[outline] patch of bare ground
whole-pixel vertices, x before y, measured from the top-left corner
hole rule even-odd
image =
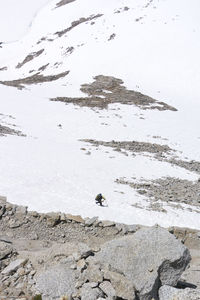
[[[0,298],[8,300],[15,299],[31,299],[36,294],[37,288],[36,287],[38,275],[45,270],[55,266],[61,265],[68,269],[75,270],[77,276],[75,282],[78,289],[85,281],[96,282],[93,278],[97,278],[97,282],[104,279],[96,276],[100,273],[97,267],[89,269],[91,263],[90,258],[98,253],[106,242],[127,236],[134,237],[134,233],[145,227],[141,225],[129,225],[121,224],[109,221],[101,221],[96,217],[83,219],[82,217],[59,212],[55,213],[41,214],[31,211],[27,211],[27,207],[19,206],[7,202],[5,197],[0,197]],[[189,248],[192,258],[189,268],[183,273],[178,283],[182,288],[188,286],[195,288],[200,286],[200,272],[199,268],[200,260],[200,233],[196,230],[187,228],[171,227],[167,230]],[[59,277],[51,268],[53,279],[53,287],[56,281],[61,282],[63,274]],[[92,279],[83,277],[86,268],[88,268]],[[123,299],[132,299],[132,297],[123,297]],[[81,299],[74,296],[73,299]],[[84,266],[79,264],[85,262]],[[45,277],[45,281],[50,280]]]
[[[94,20],[104,15],[102,14],[98,14],[96,15],[92,15],[88,17],[87,18],[83,17],[78,20],[72,22],[70,27],[67,28],[61,31],[58,31],[54,34],[57,35],[58,37],[62,37],[65,34],[73,29],[79,25],[86,22]]]
[[[111,34],[108,40],[109,41],[113,40],[116,36],[116,34],[114,33],[112,34]]]
[[[5,67],[2,67],[1,66],[0,71],[6,71],[8,69],[5,65]]]
[[[63,55],[64,53],[64,57],[65,56],[69,55],[73,53],[75,49],[72,45],[71,47],[67,47],[64,52]]]
[[[188,171],[195,172],[195,173],[200,174],[200,162],[195,160],[187,161],[185,161],[177,159],[172,158],[170,159],[166,159],[166,163],[167,162],[173,165],[179,166],[179,167],[187,169]]]
[[[59,1],[56,5],[56,8],[58,8],[62,6],[70,3],[76,1],[74,0],[63,0]]]
[[[173,151],[169,146],[165,145],[154,144],[146,142],[130,141],[114,141],[114,140],[109,142],[93,140],[94,139],[81,139],[81,141],[92,144],[94,146],[99,147],[97,146],[102,146],[114,148],[115,151],[121,152],[123,148],[123,150],[129,151],[133,153],[139,153],[146,152],[159,155],[168,154],[172,151]]]
[[[45,37],[42,37],[37,43],[37,45],[45,41],[51,42],[55,40],[54,39]]]
[[[149,0],[148,2],[147,0],[147,4],[143,7],[145,8],[148,8],[153,2],[153,0]]]
[[[126,6],[122,8],[119,8],[117,11],[116,9],[114,13],[116,14],[117,13],[121,13],[125,11],[128,11],[130,8]]]
[[[43,71],[48,67],[49,63],[47,64],[42,66],[37,70],[39,71]]]
[[[44,51],[44,49],[42,49],[36,52],[33,52],[26,56],[26,58],[22,61],[24,62],[18,63],[19,64],[15,67],[17,68],[21,68],[21,67],[35,58],[41,55]]]
[[[141,183],[124,180],[124,178],[116,179],[116,182],[120,184],[126,184],[130,186],[135,189],[138,193],[145,196],[150,199],[150,205],[147,209],[160,211],[165,212],[163,208],[162,209],[162,204],[154,203],[160,200],[163,202],[168,202],[172,206],[176,203],[180,204],[183,203],[194,206],[200,207],[200,179],[196,182],[189,181],[176,178],[166,177],[168,178],[162,178],[152,181],[146,181]],[[94,139],[81,139],[80,141],[91,144],[96,147],[103,146],[112,148],[122,154],[128,155],[127,152],[131,153],[134,157],[138,153],[148,153],[153,154],[155,159],[159,161],[166,162],[173,165],[186,169],[186,170],[200,174],[200,162],[192,160],[193,161],[185,161],[177,159],[173,157],[175,150],[171,149],[168,145],[161,145],[152,143],[132,141],[113,141],[115,140],[109,142],[93,140]],[[200,209],[196,211],[200,213]],[[180,206],[176,208],[181,208]]]
[[[80,90],[84,93],[88,95],[87,97],[77,97],[79,98],[63,97],[51,98],[50,101],[59,101],[67,103],[72,103],[76,105],[90,107],[96,107],[102,109],[107,108],[109,104],[118,103],[137,106],[144,110],[149,109],[156,109],[160,111],[168,110],[173,111],[177,111],[177,109],[163,102],[159,101],[135,91],[126,89],[126,87],[122,85],[123,81],[117,78],[109,76],[101,75],[94,77],[95,81],[89,84],[83,84]]]
[[[143,142],[133,141],[114,141],[114,140],[107,142],[103,141],[99,141],[91,139],[82,139],[81,141],[89,143],[97,147],[101,145],[102,146],[113,148],[114,150],[127,155],[126,151],[130,152],[134,157],[135,153],[152,153],[157,160],[169,163],[169,164],[183,168],[189,171],[194,172],[198,174],[200,174],[200,162],[195,160],[187,161],[182,160],[174,157],[175,150],[171,148],[167,145],[162,145],[154,143]]]
[[[31,76],[15,80],[5,81],[0,81],[0,85],[1,84],[8,86],[17,87],[15,88],[21,89],[25,88],[25,85],[37,84],[41,83],[54,81],[64,77],[69,74],[70,70],[65,72],[54,75],[49,75],[45,76],[41,74],[39,72]]]
[[[1,136],[12,135],[25,136],[21,131],[13,129],[7,126],[2,126],[0,123],[0,138]]]
[[[145,180],[147,181],[140,183],[127,181],[123,179],[116,179],[116,182],[120,184],[124,184],[128,185],[136,190],[140,194],[145,196],[151,200],[154,203],[161,200],[162,202],[173,203],[177,203],[182,204],[182,203],[193,206],[200,207],[200,181],[193,182],[188,180],[185,180],[177,178],[169,177],[164,178],[160,178],[155,180],[149,181]],[[200,213],[200,210],[196,210],[196,211]]]

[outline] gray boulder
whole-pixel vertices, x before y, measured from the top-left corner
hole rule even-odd
[[[16,271],[19,267],[20,269],[20,267],[25,265],[27,261],[27,259],[17,259],[17,260],[10,262],[10,263],[2,272],[3,275],[9,275]]]
[[[81,290],[80,297],[81,295],[81,300],[95,300],[102,296],[103,296],[103,294],[99,288],[93,288],[90,283],[85,283],[82,288]]]
[[[5,258],[12,253],[13,249],[9,244],[4,242],[5,241],[0,241],[0,260],[1,260]]]
[[[112,285],[109,281],[106,281],[102,282],[99,286],[101,290],[102,290],[105,295],[112,299],[115,299],[116,293],[116,292]]]
[[[51,267],[37,275],[36,278],[36,289],[38,293],[42,294],[44,300],[48,300],[59,299],[63,295],[69,296],[73,293],[75,292],[76,276],[75,271],[70,269],[71,268],[61,265],[56,265],[52,267]]]
[[[166,286],[162,286],[159,290],[159,299],[162,300],[200,300],[200,290],[191,289],[189,288],[183,289],[179,289],[165,285]]]
[[[123,275],[118,273],[106,270],[102,273],[104,274],[104,279],[109,281],[110,283],[111,281],[112,286],[114,289],[117,297],[120,298],[130,300],[135,300],[135,291],[132,283]],[[101,285],[100,286],[101,288]]]
[[[181,275],[191,259],[188,249],[171,234],[166,230],[159,227],[153,227],[149,228],[145,228],[138,231],[133,235],[110,241],[104,244],[100,252],[95,255],[96,262],[102,265],[102,267],[109,266],[111,271],[117,272],[124,275],[133,285],[137,292],[139,299],[144,300],[148,300],[153,298],[157,299],[158,290],[160,285],[168,285],[175,286]]]
[[[103,273],[101,271],[99,266],[95,264],[89,263],[86,270],[83,272],[82,276],[84,280],[85,283],[87,281],[100,283],[103,281]]]

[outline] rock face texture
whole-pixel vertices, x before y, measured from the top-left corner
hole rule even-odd
[[[119,239],[107,242],[103,246],[101,251],[97,254],[95,258],[103,267],[110,268],[110,270],[124,275],[134,286],[139,299],[145,300],[149,300],[153,298],[157,299],[158,288],[162,285],[168,285],[175,286],[181,275],[190,261],[190,254],[187,248],[183,245],[164,229],[157,227],[152,227],[154,228],[141,229],[132,236],[123,237]]]
[[[198,290],[187,288],[182,290],[178,289],[168,286],[162,286],[159,291],[159,299],[162,300],[199,300],[200,298],[200,290]]]
[[[75,272],[65,265],[59,265],[52,267],[45,271],[40,274],[37,279],[36,283],[36,287],[43,296],[43,300],[54,299],[58,298],[62,295],[68,295],[72,294],[75,290],[75,284],[76,280],[75,276]]]
[[[128,225],[100,220],[96,217],[83,219],[79,216],[74,216],[62,213],[56,213],[40,214],[36,212],[29,212],[26,207],[17,206],[7,202],[5,197],[0,197],[0,299],[33,299],[36,294],[44,300],[100,300],[104,299],[115,300],[200,300],[199,267],[200,259],[199,255],[200,243],[199,232],[189,229],[172,227],[167,230],[157,226],[148,228],[137,225]],[[191,258],[187,246],[191,249],[192,259],[190,267],[182,274]],[[177,289],[190,286],[198,289]]]

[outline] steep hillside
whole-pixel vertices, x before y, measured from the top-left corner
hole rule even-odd
[[[199,34],[200,26],[198,14],[199,4],[198,0],[108,0],[60,0],[40,1],[41,8],[24,32],[24,36],[15,42],[9,43],[0,36],[0,171],[3,175],[0,182],[0,192],[8,197],[9,201],[28,206],[41,212],[48,211],[63,211],[90,217],[96,215],[103,219],[108,219],[120,222],[150,225],[157,223],[166,227],[172,225],[200,228],[200,185],[199,176],[200,172],[199,98],[199,87],[200,73],[198,68],[200,44]],[[106,196],[106,207],[100,207],[95,204],[94,198],[100,191]]]

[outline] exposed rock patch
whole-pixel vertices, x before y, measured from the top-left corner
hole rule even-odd
[[[162,212],[167,212],[162,206],[162,204],[157,202],[158,201],[166,202],[175,207],[176,202],[179,206],[182,203],[195,206],[200,207],[200,180],[194,182],[187,180],[183,180],[176,178],[167,177],[151,181],[145,181],[140,183],[132,181],[128,181],[122,178],[115,179],[118,184],[126,184],[130,186],[135,189],[138,193],[147,197],[150,201],[150,205],[148,209],[157,211]],[[163,145],[152,143],[132,141],[112,141],[108,142],[89,139],[82,139],[81,141],[91,144],[96,147],[102,146],[106,147],[110,147],[124,155],[129,155],[126,153],[132,153],[133,157],[138,153],[147,153],[153,154],[156,160],[163,161],[180,167],[190,171],[200,174],[200,162],[196,161],[187,161],[179,160],[172,157],[176,151],[172,149],[167,145]]]
[[[36,52],[31,53],[28,55],[26,57],[23,61],[24,62],[18,63],[19,64],[15,67],[17,68],[21,68],[21,67],[35,58],[41,55],[44,51],[44,49],[42,49]]]
[[[7,126],[2,126],[0,123],[0,136],[12,135],[25,136],[22,132],[11,128]]]
[[[58,8],[62,6],[70,3],[76,1],[74,0],[62,0],[56,4],[56,8]]]
[[[117,179],[116,182],[122,184],[127,184],[136,190],[140,194],[142,194],[149,198],[152,201],[160,201],[170,203],[170,202],[177,203],[183,203],[200,207],[200,181],[194,182],[188,180],[176,179],[178,178],[165,177],[167,178],[162,178],[151,181],[146,181],[142,183],[127,182],[122,179]]]
[[[190,260],[190,254],[186,247],[184,246],[165,230],[155,226],[154,228],[142,229],[137,232],[132,236],[128,237],[124,237],[104,244],[100,252],[96,254],[95,259],[103,266],[109,266],[110,270],[124,275],[132,284],[136,289],[138,298],[143,300],[152,299],[152,298],[157,299],[158,290],[160,285],[167,285],[176,286],[177,283],[180,277]]]
[[[113,40],[116,36],[116,34],[114,33],[112,34],[111,34],[108,40],[109,41]]]
[[[98,15],[92,15],[88,17],[87,18],[83,17],[78,20],[72,22],[70,27],[67,28],[61,31],[56,32],[55,35],[59,36],[57,37],[62,37],[64,35],[68,32],[69,32],[76,27],[81,24],[86,22],[94,20],[104,15],[100,14],[96,14]]]
[[[196,172],[196,173],[200,174],[200,162],[194,160],[188,161],[174,158],[173,155],[176,151],[168,146],[169,145],[162,145],[154,143],[143,142],[133,141],[115,141],[113,140],[108,142],[95,140],[91,139],[82,139],[81,141],[89,143],[97,147],[101,145],[106,147],[110,147],[122,154],[123,154],[127,155],[127,151],[133,154],[131,155],[135,155],[135,153],[148,153],[155,154],[155,158],[160,161],[163,161],[180,167],[192,172]]]
[[[28,85],[41,83],[54,81],[64,77],[69,74],[69,70],[65,72],[54,75],[49,75],[45,76],[41,74],[39,72],[31,76],[19,79],[7,81],[0,81],[0,85],[1,84],[8,86],[17,87],[15,88],[21,89],[25,88],[25,85]]]
[[[132,141],[114,141],[114,140],[109,142],[93,140],[91,139],[82,139],[81,141],[92,144],[93,146],[97,147],[102,145],[102,146],[114,148],[115,151],[121,152],[122,150],[129,151],[132,153],[137,153],[146,152],[158,155],[159,156],[164,154],[168,154],[173,151],[168,145],[161,145],[153,143],[144,142]]]
[[[167,286],[162,286],[159,291],[159,294],[160,300],[198,300],[200,299],[200,289],[196,290],[195,289],[187,288],[183,290],[178,289],[165,285]]]
[[[68,55],[72,54],[74,51],[75,50],[73,46],[69,47],[68,46],[64,52],[65,57],[67,55]]]
[[[99,75],[99,76],[94,77],[95,81],[90,84],[83,84],[80,90],[89,96],[85,97],[74,98],[66,97],[59,97],[49,99],[52,101],[59,101],[67,103],[73,103],[80,106],[95,107],[102,108],[107,108],[109,104],[114,103],[118,103],[131,105],[135,105],[143,109],[156,109],[161,111],[166,110],[176,111],[177,109],[163,102],[159,101],[135,91],[131,90],[127,90],[123,85],[123,80],[108,76]],[[61,33],[57,33],[58,35]]]
[[[42,66],[37,70],[39,71],[43,71],[48,67],[49,63],[47,64]]]
[[[130,8],[126,6],[122,8],[119,8],[117,11],[116,9],[114,13],[116,14],[117,13],[121,13],[125,11],[128,11]]]
[[[195,173],[200,174],[200,162],[198,161],[193,160],[189,161],[185,161],[178,159],[170,158],[172,159],[166,159],[166,161],[173,165],[180,166],[178,167],[184,168],[189,171],[193,172],[197,172]]]
[[[85,299],[97,299],[150,300],[154,294],[157,300],[159,287],[165,284],[181,286],[176,284],[190,259],[189,251],[182,243],[192,246],[191,252],[200,249],[200,239],[197,231],[188,229],[174,228],[168,229],[173,235],[166,230],[159,227],[145,228],[140,230],[141,226],[119,224],[108,221],[101,221],[96,217],[84,219],[80,217],[62,213],[41,214],[27,211],[27,207],[13,205],[7,202],[5,197],[0,197],[0,207],[1,211],[0,222],[0,230],[4,235],[0,237],[0,298],[12,300],[20,298],[31,299],[33,295],[41,294],[43,300],[60,299],[65,296],[72,300]],[[188,270],[194,287],[198,282],[199,272]],[[9,227],[11,221],[20,225],[17,227]],[[194,253],[194,271],[198,262]],[[175,239],[174,235],[182,241]],[[185,288],[188,282],[184,282]]]
[[[5,67],[2,67],[1,66],[0,71],[6,71],[8,69],[5,65]]]

